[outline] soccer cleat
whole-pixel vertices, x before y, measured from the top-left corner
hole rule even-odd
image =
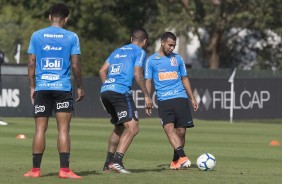
[[[77,175],[71,171],[67,172],[60,170],[58,176],[60,178],[66,178],[75,179],[79,179],[83,177]]]
[[[31,169],[31,170],[23,175],[26,177],[31,177],[36,178],[41,176],[41,172],[39,168],[38,170]]]
[[[109,168],[110,168],[114,170],[119,173],[123,173],[127,174],[132,173],[130,171],[126,170],[122,164],[116,163],[111,163],[109,164]]]
[[[175,170],[179,169],[180,167],[180,163],[177,161],[179,160],[175,161],[171,161],[170,168],[170,169]]]
[[[180,157],[178,161],[180,165],[180,168],[186,168],[191,166],[191,162],[188,157]]]

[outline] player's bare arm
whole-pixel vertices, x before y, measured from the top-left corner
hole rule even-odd
[[[110,66],[111,65],[107,62],[105,62],[102,66],[100,70],[99,71],[99,75],[102,83],[104,83],[106,81],[107,77],[108,69]]]
[[[149,94],[150,95],[151,95],[152,83],[152,79],[146,79],[145,82],[146,87]]]
[[[79,55],[72,55],[71,57],[71,61],[73,74],[77,87],[77,97],[76,101],[81,101],[83,98],[85,94],[84,91],[82,84],[81,73],[81,69],[79,59]]]
[[[182,80],[183,85],[186,91],[186,92],[190,99],[194,109],[194,111],[197,111],[198,109],[198,104],[192,92],[192,90],[191,86],[190,81],[187,76],[185,76],[181,78]]]
[[[142,67],[137,66],[134,68],[134,72],[135,80],[140,87],[144,95],[145,99],[145,105],[146,109],[149,109],[147,110],[146,111],[147,115],[150,115],[151,110],[152,106],[152,100],[149,94],[145,84],[145,80],[143,75],[143,71]]]
[[[34,54],[30,54],[29,56],[28,67],[28,76],[30,84],[30,96],[32,104],[33,104],[34,100],[35,84],[35,77],[36,57]]]
[[[149,94],[150,97],[151,95],[152,83],[152,79],[146,79],[145,82],[146,87]],[[152,110],[150,109],[146,109],[146,114],[149,116],[151,116],[152,112]]]

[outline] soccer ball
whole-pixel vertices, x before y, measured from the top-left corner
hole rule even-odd
[[[201,155],[197,158],[197,165],[200,170],[205,171],[211,170],[215,167],[216,163],[216,159],[215,158],[212,154],[208,153],[205,153]]]

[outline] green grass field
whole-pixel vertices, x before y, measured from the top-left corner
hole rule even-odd
[[[187,133],[185,150],[192,162],[192,167],[186,170],[173,171],[168,167],[171,160],[173,151],[159,123],[159,119],[140,119],[140,132],[134,140],[124,158],[124,165],[134,174],[103,173],[101,171],[104,161],[106,152],[108,136],[113,127],[109,124],[108,119],[91,119],[73,118],[71,126],[72,147],[71,158],[71,166],[72,170],[84,178],[80,180],[71,180],[59,179],[57,176],[59,168],[59,158],[56,146],[56,137],[57,133],[55,119],[50,119],[47,135],[47,145],[41,166],[43,176],[40,178],[25,178],[21,176],[31,168],[31,147],[34,130],[34,123],[32,118],[4,118],[5,121],[9,123],[7,126],[0,126],[0,183],[6,184],[39,183],[95,183],[100,184],[107,183],[140,184],[146,183],[151,184],[166,183],[209,184],[213,183],[220,184],[236,183],[246,184],[259,183],[263,184],[282,183],[282,145],[278,146],[269,146],[270,140],[276,140],[282,143],[282,120],[274,120],[263,122],[250,121],[246,122],[241,121],[231,124],[227,121],[211,121],[195,120],[195,128],[189,129]],[[209,172],[199,171],[195,164],[198,156],[205,152],[210,152],[217,158],[217,164],[214,170]],[[15,139],[19,133],[27,135],[27,139],[21,140]]]

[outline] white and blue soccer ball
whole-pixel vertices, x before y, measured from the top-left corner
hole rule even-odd
[[[216,159],[215,158],[212,154],[208,153],[205,153],[201,155],[197,158],[197,165],[199,169],[203,171],[207,171],[211,170],[215,167],[216,163]]]

